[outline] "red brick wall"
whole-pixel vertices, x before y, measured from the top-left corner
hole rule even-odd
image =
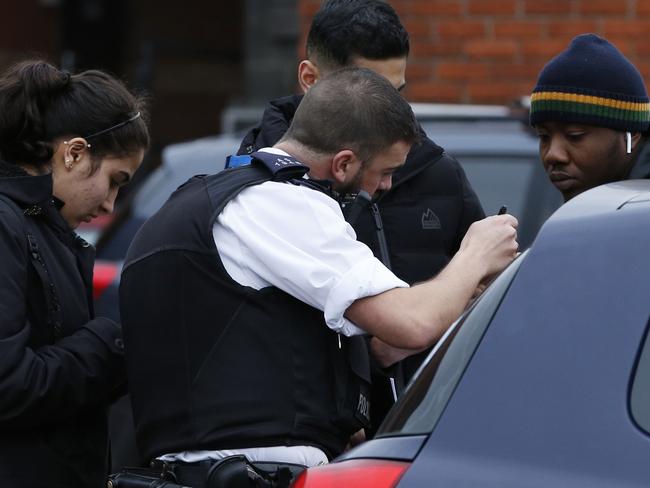
[[[580,33],[593,32],[602,35],[615,44],[637,67],[646,79],[650,81],[650,1],[641,0],[391,0],[390,4],[394,7],[411,36],[411,51],[407,73],[407,87],[405,95],[410,101],[480,103],[508,103],[521,96],[529,94],[534,85],[537,74],[547,61],[565,48],[572,37]],[[320,5],[321,0],[298,0],[303,35],[298,48],[299,56],[304,56],[304,41],[312,16]]]

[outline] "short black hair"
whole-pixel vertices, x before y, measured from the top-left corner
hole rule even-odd
[[[382,60],[408,56],[410,46],[408,34],[393,8],[388,4],[380,0],[327,0],[313,18],[306,45],[307,57],[326,68],[335,69],[350,65],[356,56],[372,60]]]
[[[352,150],[364,162],[370,161],[374,156],[398,142],[413,144],[419,140],[420,131],[411,107],[393,86],[383,77],[368,69],[352,67],[347,67],[328,74],[309,89],[298,107],[291,124],[282,140],[295,141],[313,152],[320,154],[333,154],[344,149]]]

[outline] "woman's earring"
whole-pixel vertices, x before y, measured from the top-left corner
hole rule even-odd
[[[65,165],[67,169],[71,169],[72,165],[72,160],[68,158],[66,158],[65,161]]]

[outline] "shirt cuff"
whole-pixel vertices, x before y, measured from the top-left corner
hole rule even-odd
[[[365,331],[344,317],[347,308],[355,301],[361,298],[377,295],[393,288],[410,287],[407,283],[398,278],[376,258],[372,257],[371,259],[364,260],[356,264],[345,274],[341,278],[337,284],[331,289],[326,301],[324,309],[324,315],[327,325],[334,331],[347,336],[351,336],[365,334]]]

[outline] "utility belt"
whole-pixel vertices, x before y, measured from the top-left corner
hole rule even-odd
[[[215,461],[205,461],[194,463],[167,462],[158,460],[152,461],[150,468],[124,468],[120,473],[109,475],[107,488],[288,488],[290,484],[306,467],[301,465],[288,463],[266,462],[251,462],[243,455],[234,455]]]

